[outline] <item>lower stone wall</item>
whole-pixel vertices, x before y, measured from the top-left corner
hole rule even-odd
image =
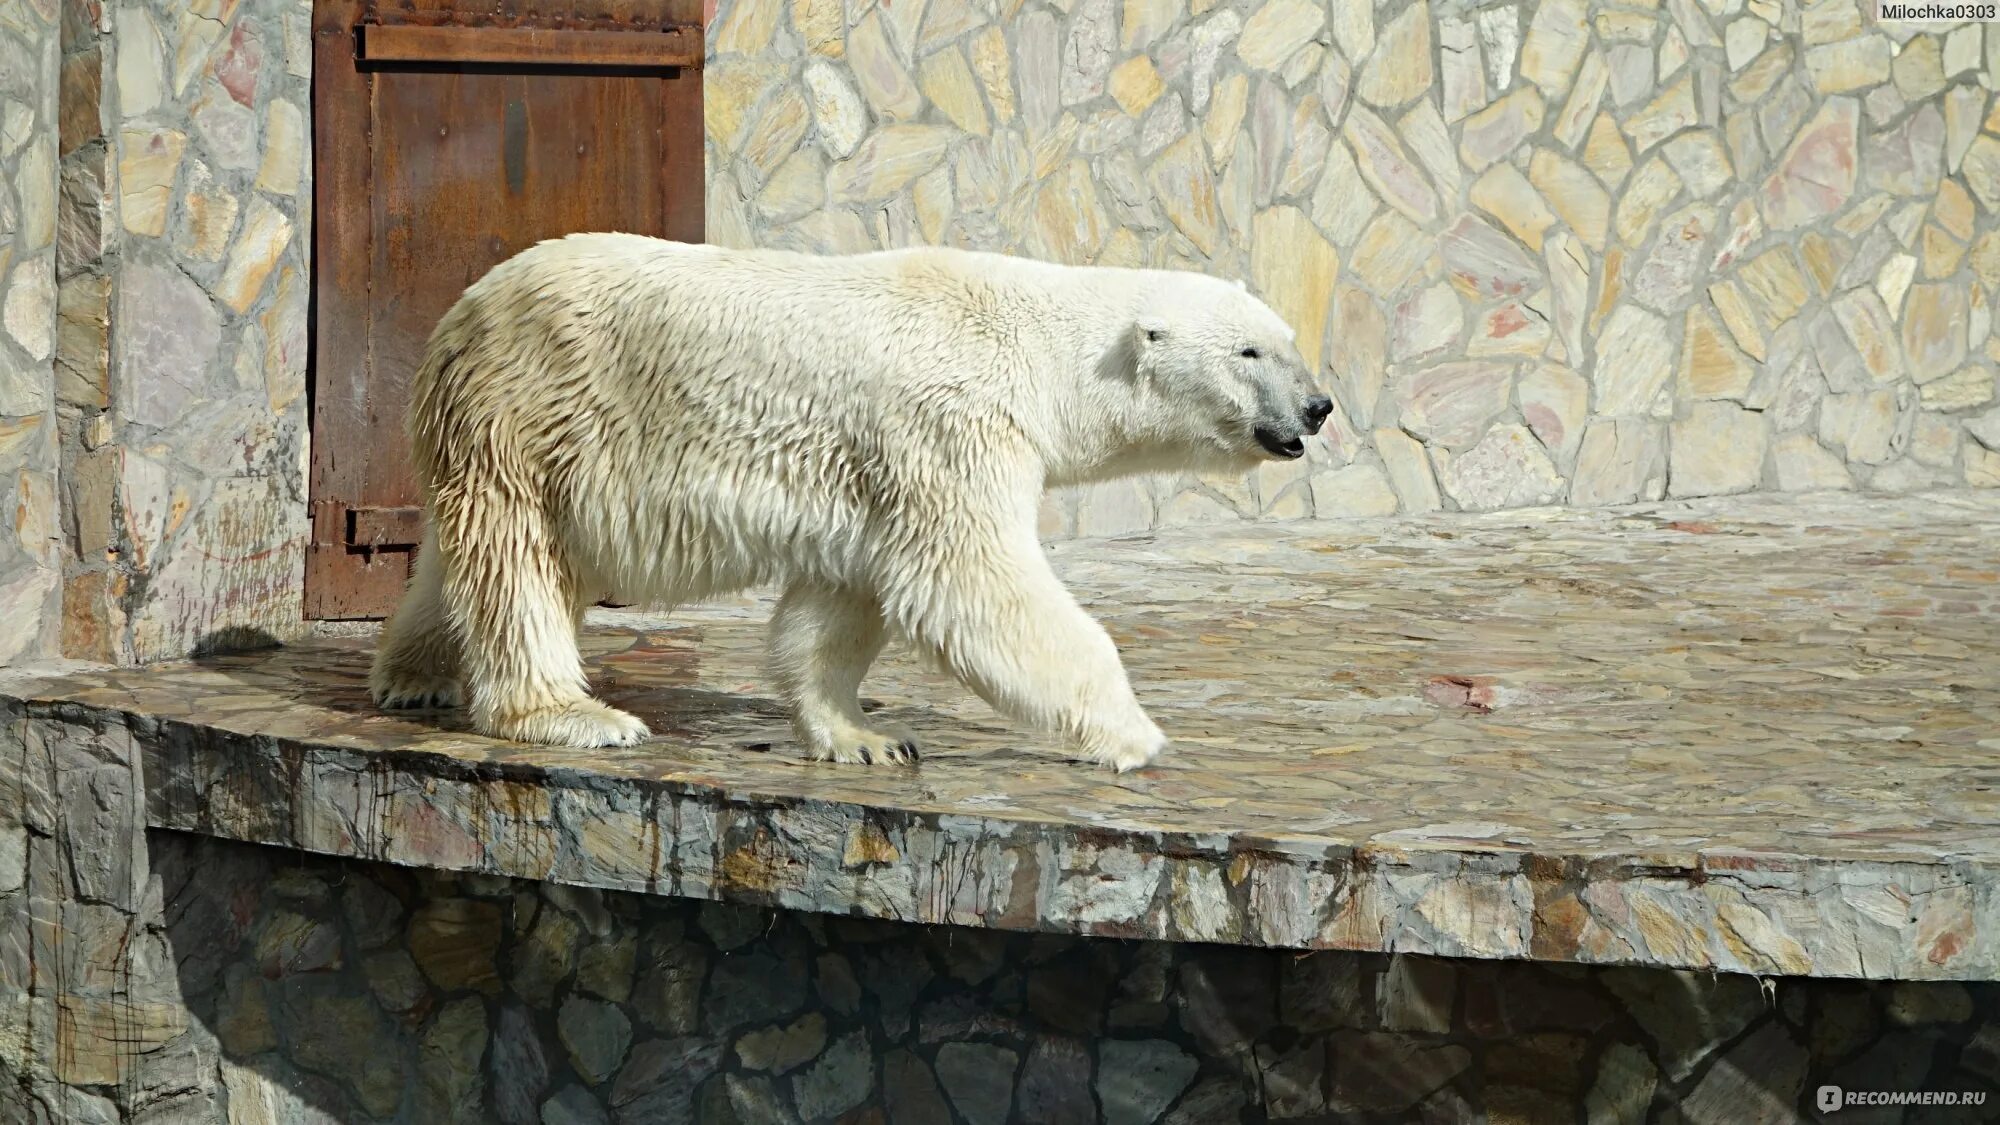
[[[1037,935],[866,920],[342,860],[167,831],[142,834],[141,741],[130,726],[30,721],[19,704],[4,705],[0,725],[0,1123],[108,1125],[444,1125],[683,1125],[839,1122],[849,1125],[1114,1125],[1401,1121],[1742,1123],[1810,1120],[1817,1088],[1981,1093],[1981,1108],[1846,1110],[1838,1122],[1984,1121],[2000,1115],[2000,984],[1893,984],[1264,949]]]
[[[202,1072],[186,1059],[193,1043],[157,884],[148,865],[140,755],[128,727],[92,731],[73,723],[31,723],[20,703],[0,698],[0,1123],[158,1121],[144,1112],[159,1102],[152,1076],[178,1072],[177,1086],[193,1085]]]
[[[1110,1123],[1412,1120],[1745,1122],[1809,1119],[1816,1088],[1981,1091],[2000,1104],[2000,985],[1891,985],[1332,953],[1320,954],[1045,936],[895,924],[381,866],[156,831],[148,846],[163,913],[154,931],[192,1019],[120,1080],[130,1119],[245,1123],[498,1121],[509,1125],[628,1125],[687,1122]],[[1913,1111],[1908,1120],[1990,1120],[1986,1109]],[[1899,1110],[1844,1112],[1841,1121],[1904,1121]]]

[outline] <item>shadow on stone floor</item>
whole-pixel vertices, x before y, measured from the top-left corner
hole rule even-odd
[[[232,653],[256,651],[280,647],[286,642],[263,628],[235,626],[209,632],[198,638],[190,650],[192,656],[197,658]]]
[[[699,663],[684,650],[668,650],[647,642],[655,635],[617,630],[596,630],[584,636],[592,695],[606,703],[630,711],[646,722],[655,739],[675,739],[696,734],[718,718],[768,725],[788,732],[788,716],[781,703],[762,693],[762,684],[745,685],[750,691],[726,691],[696,686],[689,666]],[[203,653],[189,660],[189,666],[238,686],[242,693],[232,693],[217,683],[215,695],[266,694],[287,699],[302,708],[395,721],[420,731],[467,732],[470,726],[463,707],[382,709],[369,698],[367,685],[375,638],[359,637],[305,648],[283,646],[273,638],[269,644]],[[743,748],[759,750],[771,749],[771,740],[761,740]]]

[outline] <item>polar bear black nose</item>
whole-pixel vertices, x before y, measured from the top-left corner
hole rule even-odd
[[[1304,408],[1304,430],[1310,434],[1317,434],[1325,421],[1332,412],[1333,406],[1331,399],[1323,394],[1308,399]]]

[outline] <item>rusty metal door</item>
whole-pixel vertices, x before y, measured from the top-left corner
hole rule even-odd
[[[579,231],[622,230],[700,242],[704,232],[701,0],[317,0],[314,12],[315,231],[311,515],[305,591],[307,617],[325,619],[379,618],[395,607],[419,537],[421,495],[409,467],[404,424],[409,384],[431,329],[465,288],[493,265],[541,239]]]

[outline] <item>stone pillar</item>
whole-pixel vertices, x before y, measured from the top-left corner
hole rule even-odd
[[[62,647],[66,656],[109,661],[118,657],[116,617],[127,577],[114,566],[117,554],[114,542],[115,476],[105,470],[116,462],[116,448],[106,448],[111,430],[108,372],[110,259],[115,253],[116,208],[105,125],[106,78],[113,46],[105,32],[109,17],[102,7],[87,0],[66,0],[62,28],[59,234],[56,270],[60,324],[53,375],[62,460],[65,588]]]
[[[14,517],[0,538],[0,665],[55,654],[60,588],[56,485],[57,445],[49,366],[56,339],[56,249],[58,33],[55,0],[25,0],[0,6],[0,489]]]
[[[309,221],[309,4],[284,0],[162,2],[73,0],[64,27],[60,288],[62,323],[55,378],[65,474],[64,655],[121,664],[285,639],[301,630],[301,589],[306,522],[304,397]]]

